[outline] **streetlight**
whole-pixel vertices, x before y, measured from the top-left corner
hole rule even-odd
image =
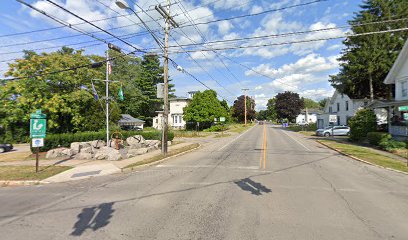
[[[115,2],[118,7],[122,9],[130,9],[129,5],[125,2],[123,1],[119,1],[119,0]]]

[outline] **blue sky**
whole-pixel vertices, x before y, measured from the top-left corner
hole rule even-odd
[[[302,96],[317,100],[330,96],[334,92],[328,81],[328,76],[338,71],[337,59],[343,47],[341,39],[333,40],[253,48],[202,52],[180,53],[182,49],[175,47],[171,48],[170,55],[177,63],[231,103],[238,96],[242,94],[241,88],[250,88],[248,94],[255,98],[258,110],[265,108],[267,100],[280,92],[287,90],[297,92]],[[171,30],[170,46],[174,46],[199,42],[241,38],[320,29],[346,25],[359,8],[360,1],[330,0],[309,5],[248,17],[197,25],[198,30],[192,26],[188,26],[191,19],[196,23],[204,23],[210,21],[285,7],[308,2],[313,0],[289,0],[277,1],[267,0],[180,0],[181,3],[171,5],[171,14],[183,28]],[[78,49],[86,49],[85,53],[105,54],[106,46],[102,44],[95,46],[98,42],[88,36],[77,36],[55,40],[49,39],[79,34],[68,28],[61,28],[33,33],[10,36],[5,35],[62,26],[13,0],[0,1],[0,13],[2,21],[0,28],[0,76],[6,71],[8,60],[21,57],[22,53],[9,53],[28,49],[51,48],[37,52],[56,51],[58,46],[66,45]],[[130,36],[125,40],[140,48],[158,48],[151,36],[145,33],[143,27],[134,24],[140,22],[135,16],[117,17],[118,13],[127,14],[125,10],[119,9],[112,0],[55,0],[55,2],[86,19],[92,21],[111,17],[109,19],[93,23],[104,29],[117,28],[109,31],[117,36],[141,33],[137,36]],[[330,37],[342,36],[348,29],[337,29],[330,31],[316,32],[300,35],[217,44],[207,44],[205,49],[269,44]],[[138,11],[140,6],[149,12],[139,14],[150,28],[157,31],[157,35],[161,38],[163,34],[162,28],[164,21],[154,9],[154,5],[164,0],[127,0],[128,4]],[[176,86],[176,95],[185,96],[190,90],[204,90],[205,87],[190,77],[170,67],[170,74]],[[80,20],[59,10],[45,1],[25,0],[29,3],[53,16],[72,24],[80,23]],[[90,25],[82,24],[77,27],[86,32],[99,31]],[[134,49],[119,42],[111,41],[128,52]],[[48,41],[15,46],[8,45],[42,40]],[[258,72],[251,71],[229,60],[225,56]],[[94,33],[101,38],[110,38],[104,33]],[[197,50],[197,47],[190,47],[189,50]],[[261,73],[269,77],[262,76],[257,73]],[[155,22],[152,18],[160,20]],[[81,42],[96,41],[89,43]],[[182,11],[187,10],[188,14]]]

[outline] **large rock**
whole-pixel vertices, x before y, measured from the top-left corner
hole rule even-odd
[[[105,146],[96,151],[94,158],[97,160],[108,160],[112,161],[121,160],[122,158],[122,157],[121,153],[117,150],[113,148]]]
[[[92,148],[93,147],[84,147],[86,148],[81,148],[80,151],[80,153],[93,153]]]
[[[107,145],[106,144],[103,140],[94,140],[96,141],[91,141],[90,143],[92,147],[92,148],[99,149]]]
[[[69,148],[66,149],[61,152],[63,155],[64,155],[68,157],[72,157],[74,154],[75,156],[75,154],[74,150],[73,150]]]
[[[138,149],[131,149],[128,151],[128,155],[132,155],[135,156],[144,154],[148,152],[148,148],[140,148]]]
[[[70,144],[70,149],[73,150],[74,154],[75,154],[79,153],[80,149],[80,143],[78,142],[74,142]]]
[[[159,140],[146,140],[145,142],[145,146],[150,147],[155,147],[157,149],[159,148],[161,141]]]
[[[62,157],[63,155],[63,153],[61,153],[67,149],[65,148],[55,148],[57,149],[52,149],[48,151],[46,155],[46,159],[53,159],[58,157]]]
[[[93,155],[92,157],[92,153],[85,152],[81,152],[76,155],[76,159],[83,160],[85,160],[92,159]]]
[[[73,142],[72,144],[71,142],[70,149],[72,149],[76,155],[78,153],[82,150],[80,149],[82,149],[86,148],[91,147],[91,143],[89,142]]]
[[[145,138],[144,140],[143,136],[139,135],[135,135],[135,136],[128,137],[126,140],[127,144],[130,146],[134,145],[143,144],[145,143]]]
[[[130,144],[128,148],[131,149],[138,149],[143,147],[141,143],[135,143],[131,145]]]

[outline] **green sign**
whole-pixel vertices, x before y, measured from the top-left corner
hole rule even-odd
[[[407,121],[408,121],[408,113],[404,113],[403,116],[404,120]]]
[[[398,110],[401,111],[408,111],[408,106],[402,106],[398,107]]]
[[[36,113],[30,115],[31,119],[30,120],[30,137],[33,138],[45,138],[46,134],[46,115],[44,114],[42,114],[41,110],[37,110]]]
[[[30,134],[31,138],[45,138],[46,134],[46,119],[31,119],[30,122]]]
[[[225,122],[225,117],[220,117],[220,122]]]

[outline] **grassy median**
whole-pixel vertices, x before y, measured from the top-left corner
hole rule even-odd
[[[42,180],[62,172],[67,170],[71,168],[72,167],[62,166],[41,166],[38,173],[35,172],[35,167],[33,166],[0,166],[0,180],[8,181],[17,180]]]
[[[406,163],[402,161],[396,160],[388,156],[379,154],[378,152],[374,151],[367,147],[364,147],[347,143],[341,143],[331,140],[317,140],[326,145],[336,149],[341,152],[358,158],[365,161],[381,166],[405,172],[408,172],[408,167]]]

